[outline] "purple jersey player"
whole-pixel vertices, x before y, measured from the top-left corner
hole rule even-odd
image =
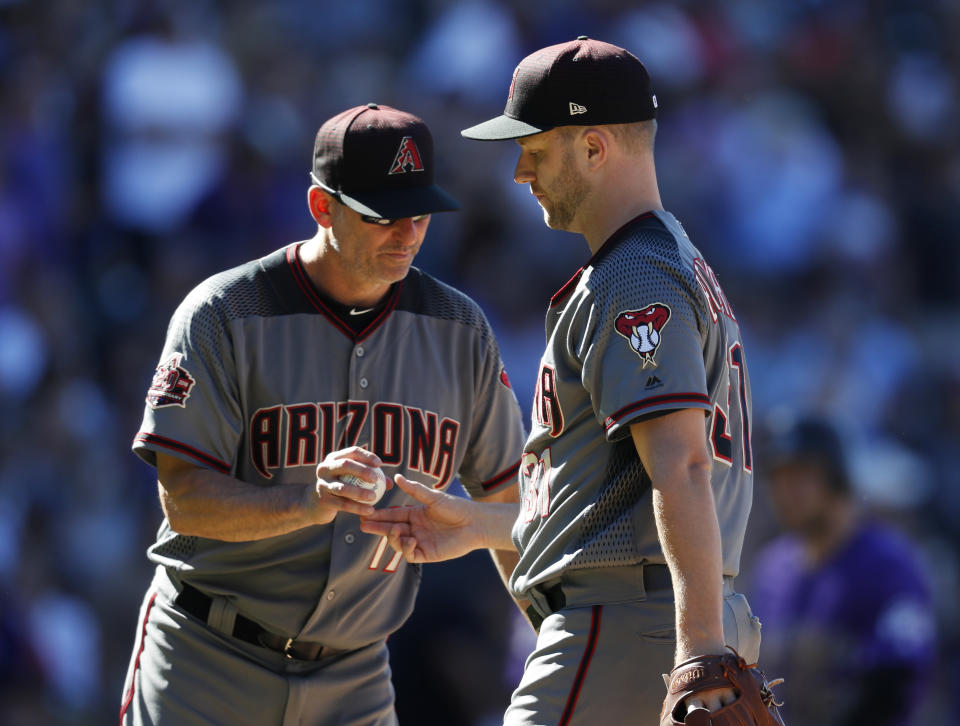
[[[934,652],[934,618],[928,586],[911,544],[890,526],[862,514],[853,495],[838,433],[822,419],[804,418],[774,430],[763,452],[771,503],[786,532],[760,551],[752,576],[751,602],[765,624],[765,663],[786,679],[777,692],[784,700],[783,714],[790,726],[913,726]]]

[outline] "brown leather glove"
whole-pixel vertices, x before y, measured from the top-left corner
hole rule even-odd
[[[770,688],[781,680],[768,683],[756,664],[748,665],[735,651],[721,655],[698,656],[678,665],[671,671],[667,693],[661,713],[660,726],[785,726],[778,708],[781,704],[776,701]],[[686,713],[685,699],[703,690],[732,687],[736,693],[736,700],[712,713],[703,708]]]

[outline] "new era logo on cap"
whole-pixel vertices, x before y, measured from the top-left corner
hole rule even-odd
[[[570,101],[569,106],[569,111],[571,115],[583,114],[587,112],[587,108],[579,104]]]

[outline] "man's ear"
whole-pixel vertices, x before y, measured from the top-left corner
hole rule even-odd
[[[589,169],[595,169],[602,165],[608,158],[610,151],[610,145],[609,132],[605,130],[597,128],[589,128],[583,134],[580,139],[581,151]]]
[[[332,219],[330,209],[333,198],[319,186],[311,186],[308,191],[308,204],[311,214],[320,227],[329,228],[332,226]]]

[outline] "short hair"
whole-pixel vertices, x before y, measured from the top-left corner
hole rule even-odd
[[[653,150],[657,126],[656,118],[643,121],[618,124],[610,124],[608,127],[627,152],[634,153]]]
[[[619,145],[630,154],[642,153],[648,151],[652,152],[657,128],[657,123],[655,118],[643,121],[603,125],[616,139]],[[562,126],[556,128],[564,142],[570,142],[579,134],[591,126]]]

